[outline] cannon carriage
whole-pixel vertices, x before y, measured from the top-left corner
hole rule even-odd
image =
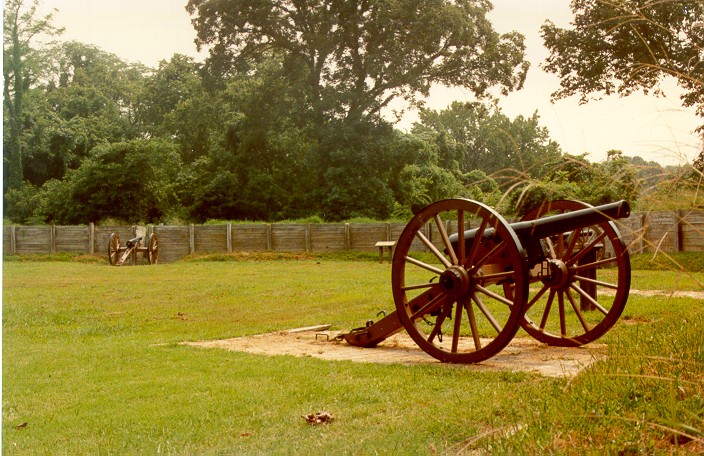
[[[112,233],[109,238],[108,245],[108,259],[111,265],[116,266],[121,266],[127,264],[136,264],[138,255],[147,260],[148,264],[156,264],[158,261],[159,245],[158,239],[155,233],[150,233],[146,245],[142,245],[143,236],[139,236],[129,240],[122,246],[119,233]]]
[[[414,216],[399,237],[392,261],[392,291],[396,310],[376,321],[342,335],[349,344],[362,347],[372,347],[404,328],[419,347],[440,361],[454,363],[476,363],[490,358],[506,347],[520,328],[539,341],[556,346],[575,347],[597,340],[617,322],[627,302],[630,286],[630,262],[627,249],[613,221],[630,216],[630,207],[626,201],[593,207],[581,202],[562,200],[543,204],[526,215],[521,221],[510,224],[494,210],[479,202],[461,199],[449,199],[431,204]],[[467,231],[466,223],[471,218],[478,226]],[[457,228],[450,234],[447,226]],[[429,252],[420,252],[419,245]]]

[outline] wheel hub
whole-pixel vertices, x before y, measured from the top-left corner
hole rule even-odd
[[[449,294],[457,296],[464,294],[469,290],[471,281],[470,277],[465,268],[458,266],[452,266],[443,272],[440,277],[439,282],[444,291]]]
[[[553,288],[563,288],[569,281],[569,270],[567,266],[563,261],[556,259],[550,259],[543,266],[542,278],[543,283]]]

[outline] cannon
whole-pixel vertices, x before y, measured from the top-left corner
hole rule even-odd
[[[421,349],[442,362],[457,363],[477,363],[490,358],[507,346],[521,327],[536,340],[553,346],[576,347],[594,341],[607,332],[618,320],[627,302],[630,286],[630,261],[628,251],[614,221],[630,216],[630,205],[624,201],[594,207],[578,201],[560,200],[542,204],[511,225],[493,209],[479,202],[463,199],[448,199],[429,204],[412,218],[398,239],[392,262],[392,289],[395,311],[376,321],[342,335],[349,344],[362,347],[373,347],[390,336],[404,329]],[[470,221],[477,224],[475,228],[467,229]]]
[[[142,245],[143,236],[128,240],[125,245],[121,245],[120,236],[116,233],[111,233],[108,244],[108,258],[111,265],[116,266],[123,266],[129,259],[132,264],[136,264],[138,254],[141,254],[143,258],[147,258],[149,264],[156,264],[158,261],[158,251],[159,245],[157,236],[153,233],[149,234],[147,245]]]

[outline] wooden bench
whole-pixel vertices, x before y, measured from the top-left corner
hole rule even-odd
[[[391,263],[393,256],[393,250],[397,241],[378,241],[375,245],[379,250],[380,263],[383,263],[383,258],[384,248],[387,248],[389,252],[389,259]]]

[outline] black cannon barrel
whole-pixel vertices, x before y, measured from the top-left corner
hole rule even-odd
[[[624,200],[607,204],[583,209],[527,221],[519,222],[510,225],[519,238],[524,239],[528,237],[543,238],[565,232],[597,224],[629,217],[630,215],[630,204]]]
[[[601,205],[527,221],[518,222],[510,224],[511,227],[522,242],[531,238],[538,239],[544,238],[561,233],[571,231],[592,225],[629,217],[630,213],[630,205],[625,199],[617,202]],[[471,243],[478,229],[471,229],[464,232],[466,242]],[[454,248],[458,239],[457,233],[449,237]],[[490,237],[493,233],[493,229],[487,229],[484,234]]]
[[[141,236],[134,238],[127,241],[126,244],[128,248],[132,248],[137,243],[142,241],[143,237]]]

